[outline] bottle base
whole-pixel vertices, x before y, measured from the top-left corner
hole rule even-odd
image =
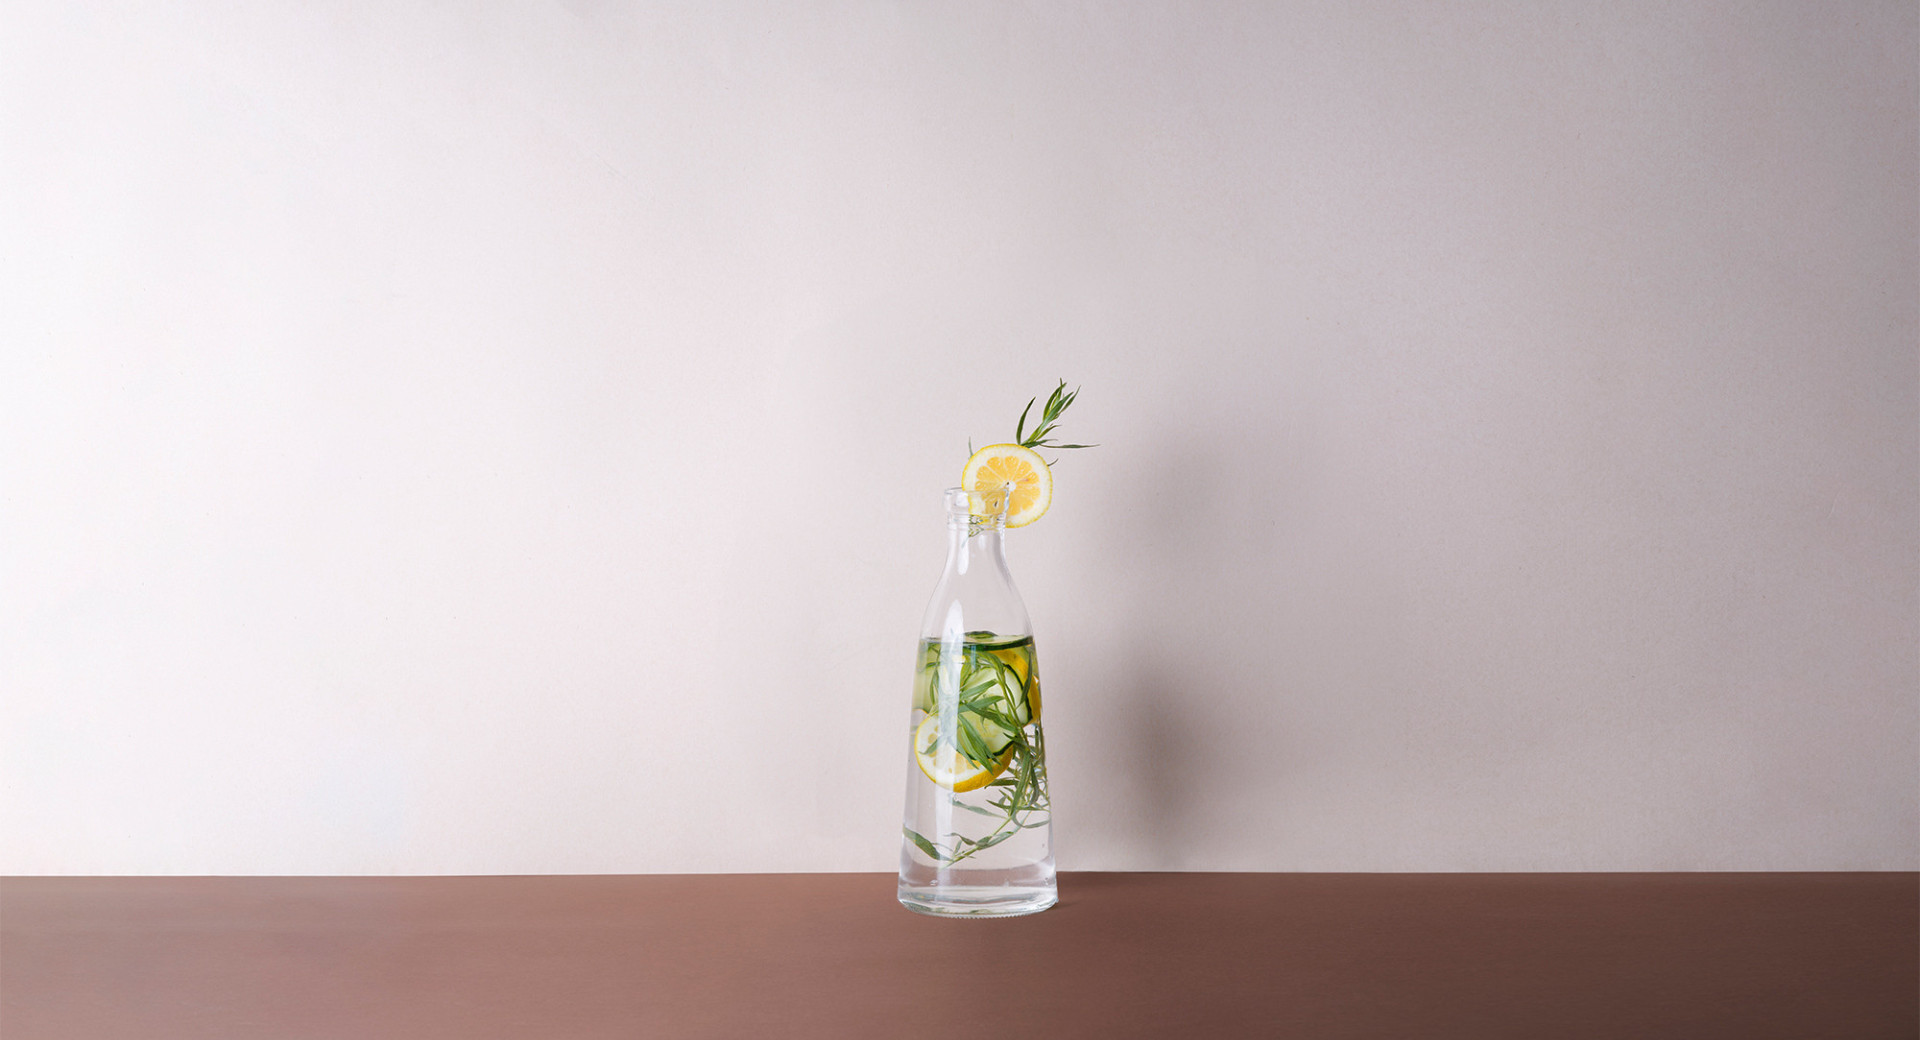
[[[1000,886],[944,886],[928,889],[903,887],[898,892],[898,901],[909,910],[931,916],[973,918],[1012,917],[1038,913],[1056,905],[1058,897],[1055,888]]]

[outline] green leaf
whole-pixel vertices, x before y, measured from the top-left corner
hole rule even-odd
[[[977,765],[984,767],[990,767],[996,758],[987,747],[984,740],[965,719],[960,718],[957,728],[957,745],[961,753]]]
[[[945,862],[950,859],[933,843],[923,836],[908,828],[903,827],[904,835],[930,857],[940,862]]]
[[[1049,396],[1047,405],[1044,414],[1049,418],[1056,417],[1065,406],[1063,399],[1066,384],[1062,378]]]
[[[1059,419],[1077,397],[1079,389],[1068,391],[1065,380],[1061,379],[1047,398],[1033,431],[1029,433],[1026,428],[1032,409],[1038,398],[1032,398],[1022,412],[1016,427],[1016,442],[1030,449],[1041,447],[1056,447],[1050,437]],[[1076,447],[1091,447],[1097,445],[1079,445]]]
[[[1017,743],[1020,724],[1010,716],[984,703],[979,705],[969,707],[967,710],[1002,729],[1014,734]]]
[[[1000,843],[1013,836],[1016,831],[1001,831],[991,835],[975,843],[972,851],[977,851],[989,848]]]

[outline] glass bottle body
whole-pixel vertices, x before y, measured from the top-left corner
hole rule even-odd
[[[908,732],[907,788],[898,897],[914,911],[945,916],[1010,916],[1042,911],[1057,901],[1037,659],[1030,624],[1007,567],[1004,552],[1004,500],[953,489],[948,492],[949,552],[945,571],[929,606],[916,659]]]

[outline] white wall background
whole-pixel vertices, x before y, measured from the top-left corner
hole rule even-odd
[[[1086,388],[1064,431],[1103,445],[1062,461],[1054,512],[1011,542],[1044,656],[1061,864],[1068,869],[1421,870],[1920,868],[1920,199],[1913,3],[568,3],[43,3],[8,4],[0,32],[0,872],[568,872],[890,870],[895,862],[911,646],[944,549],[938,498],[974,442],[1006,439],[1020,405],[1062,375]]]

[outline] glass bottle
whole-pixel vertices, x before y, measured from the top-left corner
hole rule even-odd
[[[909,910],[942,916],[1012,916],[1043,911],[1057,901],[1041,711],[1040,684],[1030,622],[1005,560],[1004,545],[1008,487],[999,493],[947,489],[948,559],[923,621],[908,730],[907,785],[898,898]]]

